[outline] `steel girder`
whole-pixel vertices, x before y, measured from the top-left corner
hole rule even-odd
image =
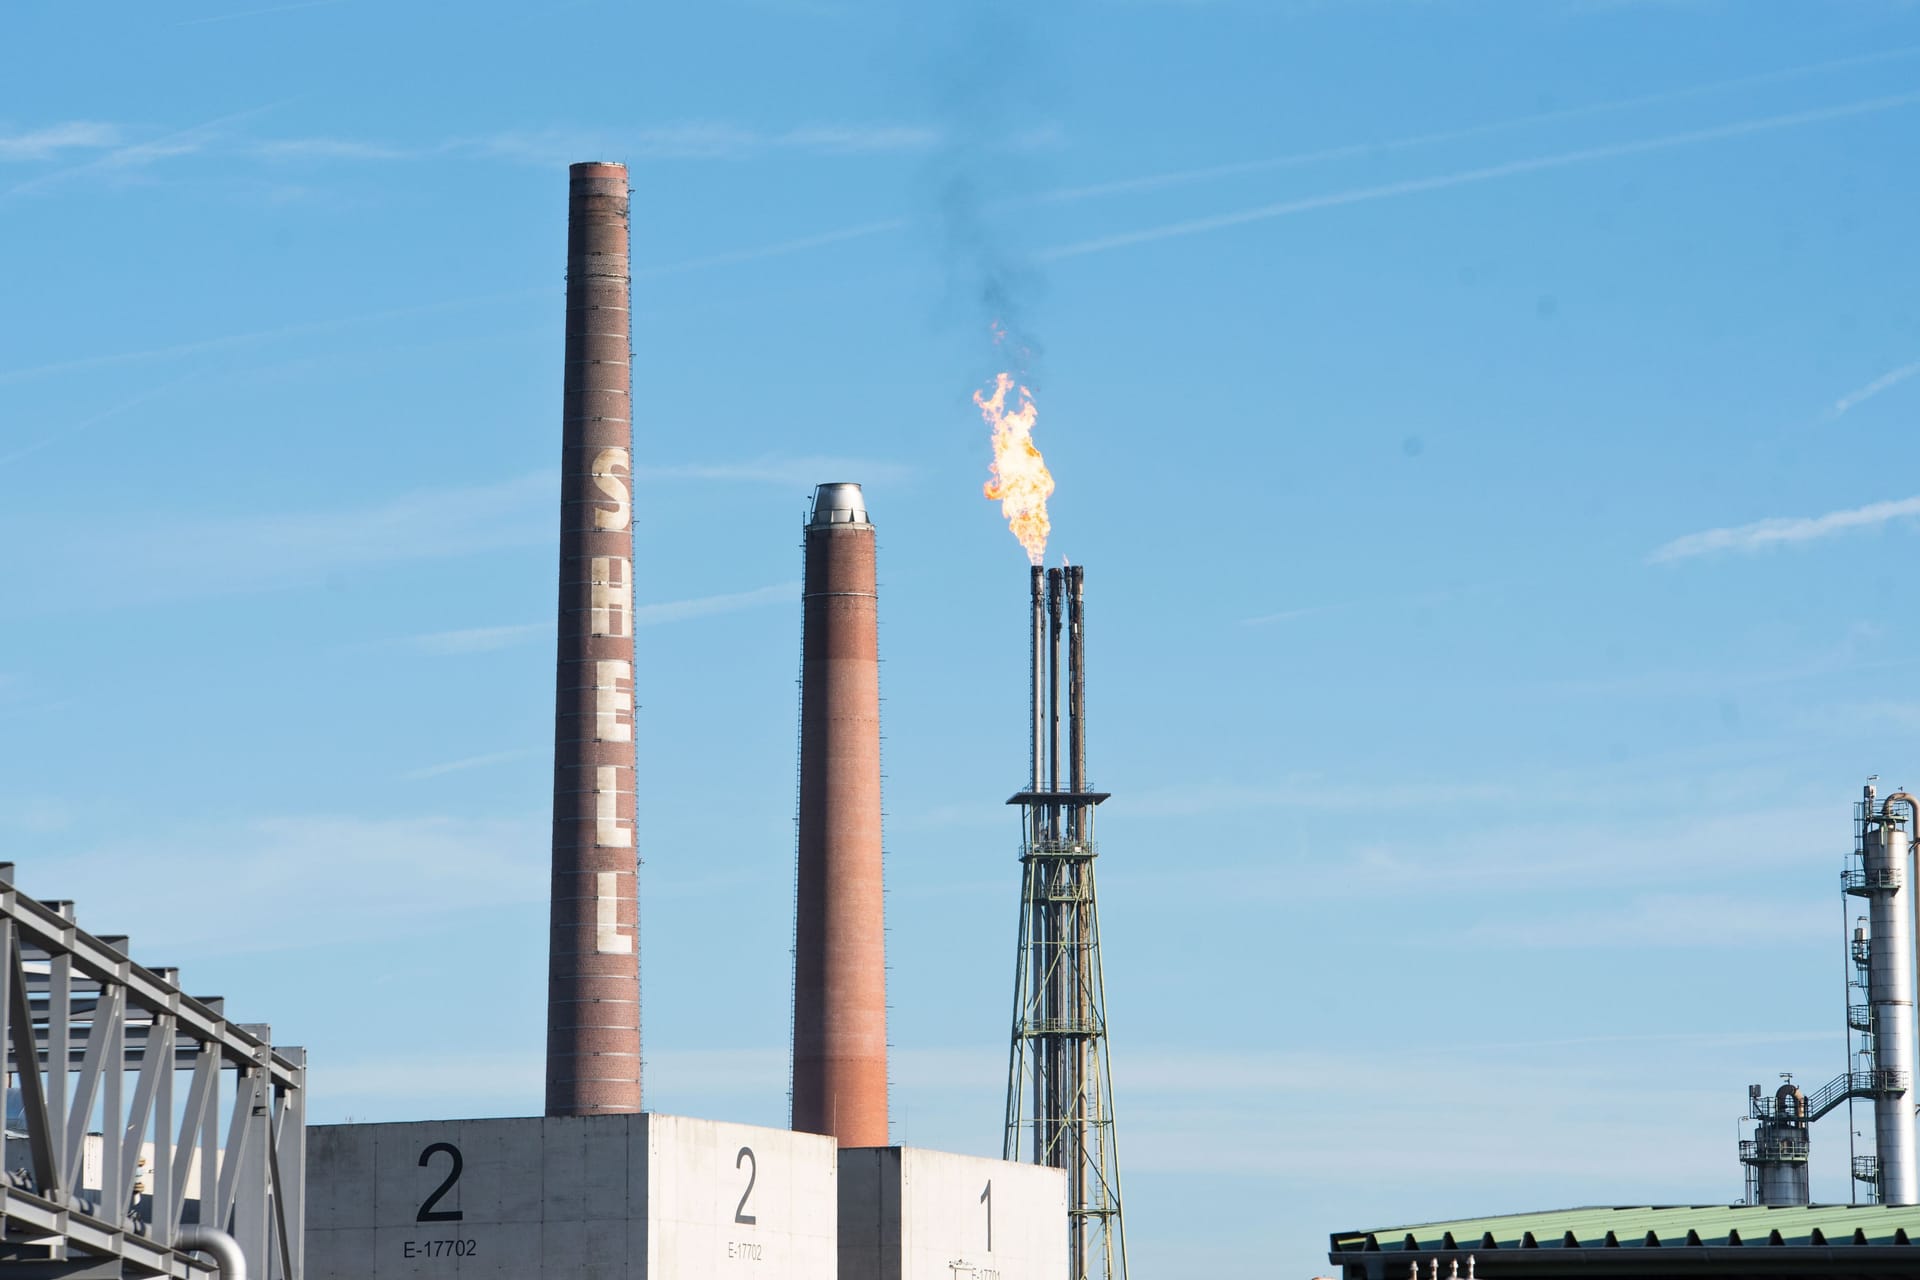
[[[70,902],[38,902],[13,888],[11,863],[0,863],[0,1046],[4,1046],[10,1096],[18,1096],[0,1136],[0,1280],[107,1277],[188,1279],[205,1275],[209,1263],[175,1246],[183,1222],[212,1227],[236,1236],[254,1280],[302,1280],[305,1144],[305,1050],[272,1046],[269,1026],[228,1021],[221,998],[185,995],[175,970],[146,968],[130,960],[126,938],[93,936],[78,928]]]

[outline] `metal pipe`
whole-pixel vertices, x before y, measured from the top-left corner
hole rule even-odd
[[[1069,789],[1076,794],[1086,791],[1085,675],[1083,612],[1083,569],[1077,566],[1066,569],[1066,587],[1068,612],[1069,738]],[[1086,806],[1076,806],[1075,836],[1085,838]]]
[[[1067,1081],[1064,1116],[1069,1122],[1068,1147],[1072,1204],[1083,1207],[1088,1201],[1088,1053],[1090,1041],[1085,1033],[1093,1017],[1086,971],[1089,954],[1086,944],[1089,922],[1086,918],[1091,864],[1082,860],[1074,866],[1075,892],[1062,906],[1071,958],[1062,967],[1070,976],[1066,1003],[1075,1033],[1065,1044]],[[1070,566],[1065,570],[1069,626],[1069,771],[1071,791],[1079,795],[1087,790],[1086,772],[1084,566]],[[1091,841],[1092,805],[1075,803],[1072,836],[1084,849]],[[1088,1221],[1077,1220],[1071,1243],[1073,1275],[1083,1274]]]
[[[1050,655],[1048,671],[1049,735],[1049,749],[1048,790],[1060,791],[1061,774],[1060,770],[1061,690],[1061,646],[1064,617],[1063,600],[1063,575],[1060,569],[1047,570]]]
[[[1045,570],[1038,565],[1031,568],[1031,714],[1032,722],[1031,791],[1037,793],[1042,789],[1045,760],[1045,709],[1044,694],[1046,609],[1045,596]],[[1043,838],[1039,808],[1036,804],[1030,811],[1033,816],[1033,828],[1029,834],[1031,840]]]
[[[1863,865],[1869,890],[1870,938],[1869,992],[1875,1053],[1875,1129],[1881,1204],[1920,1204],[1920,1164],[1916,1164],[1915,1100],[1914,919],[1911,907],[1912,836],[1889,816],[1890,797],[1876,814],[1869,810],[1864,838]]]
[[[247,1263],[238,1241],[228,1233],[196,1224],[183,1224],[176,1231],[174,1243],[176,1249],[207,1254],[213,1259],[222,1280],[247,1280]]]
[[[1047,746],[1047,572],[1041,565],[1031,567],[1032,727],[1032,789],[1036,800],[1029,808],[1030,821],[1029,840],[1034,847],[1049,837],[1050,810],[1036,799],[1046,784]],[[1048,943],[1052,916],[1046,902],[1047,886],[1039,866],[1034,867],[1034,897],[1022,906],[1029,913],[1033,955],[1041,960],[1029,968],[1029,1007],[1036,1019],[1046,1019],[1050,978],[1044,958],[1050,954]],[[1041,1118],[1050,1114],[1048,1055],[1044,1051],[1032,1054],[1032,1104],[1036,1117],[1032,1130],[1032,1161],[1041,1164],[1046,1158],[1047,1127]]]
[[[1904,804],[1908,812],[1906,859],[1902,861],[1908,906],[1909,939],[1915,939],[1913,964],[1920,966],[1920,892],[1915,891],[1916,873],[1920,873],[1920,801],[1911,793],[1896,791],[1882,802],[1882,815],[1897,804]],[[1920,1118],[1920,1101],[1915,1092],[1920,1084],[1915,1075],[1920,1072],[1920,1026],[1915,1023],[1915,1011],[1908,1012],[1909,1059],[1913,1065],[1909,1070],[1907,1091],[1900,1101],[1906,1114],[1905,1127],[1909,1150],[1906,1166],[1910,1171],[1911,1190],[1905,1200],[1886,1199],[1887,1183],[1881,1182],[1883,1203],[1920,1204],[1920,1147],[1916,1145],[1915,1124]],[[1920,985],[1915,969],[1909,969],[1909,982]]]

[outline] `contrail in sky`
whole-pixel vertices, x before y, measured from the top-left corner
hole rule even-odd
[[[1837,418],[1850,410],[1920,372],[1920,360],[1891,371],[1838,399],[1829,411],[1829,418]]]
[[[346,2],[346,0],[301,0],[301,2],[183,20],[173,23],[175,27],[206,24],[304,9],[331,6]]]
[[[1205,233],[1325,208],[1400,197],[1603,160],[1676,148],[1821,122],[1876,113],[1920,103],[1920,93],[1911,93],[1738,122],[1721,126],[1519,160],[1418,179],[1411,179],[1291,200],[1078,242],[1042,251],[1038,256],[1043,261],[1080,256],[1156,241]]]
[[[1334,160],[1368,156],[1488,135],[1543,123],[1586,117],[1860,66],[1920,55],[1920,44],[1592,104],[1568,107],[1497,121],[1369,143],[1357,143],[1280,156],[1128,178],[1045,192],[1008,203],[1027,204],[1063,203]]]
[[[1319,209],[1399,197],[1600,160],[1667,149],[1899,108],[1920,102],[1920,95],[1911,93],[1629,142],[1605,145],[1434,176],[1346,190],[1079,242],[1042,251],[1041,260],[1065,258],[1235,226]],[[332,320],[216,337],[183,344],[0,370],[0,384],[118,364],[176,357],[220,348],[305,334],[417,313],[558,292],[540,288],[367,313]],[[910,220],[900,218],[869,222],[794,239],[634,270],[636,278],[651,278],[770,258],[907,229]],[[89,163],[48,174],[0,193],[0,199],[113,161],[129,152],[153,149],[264,110],[271,106],[225,116],[152,142],[118,150]],[[1835,417],[1920,371],[1918,362],[1887,375],[1839,401],[1831,412]],[[1087,193],[1156,183],[1177,175],[1161,175],[1080,189]],[[1824,68],[1904,56],[1916,50],[1898,50],[1816,66]],[[1721,84],[1735,84],[1796,73],[1783,71]],[[1607,109],[1603,104],[1567,110],[1576,114]],[[1378,146],[1411,145],[1414,140]]]
[[[636,268],[632,273],[634,279],[650,278],[776,257],[847,241],[905,229],[910,224],[904,219],[888,219],[849,227],[781,242],[650,267]]]
[[[0,201],[91,171],[114,168],[151,158],[155,159],[198,149],[200,137],[225,125],[270,111],[286,103],[289,99],[283,99],[232,113],[144,142],[116,148],[90,161],[29,179],[0,192]]]
[[[423,780],[465,770],[509,762],[530,755],[530,751],[522,749],[504,751],[468,757],[417,769],[401,774],[399,779],[404,781]]]
[[[47,447],[70,433],[94,426],[161,395],[190,380],[195,375],[189,374],[148,390],[79,421],[57,429],[31,444],[0,455],[0,466],[7,466]]]
[[[1650,563],[1662,563],[1720,552],[1750,552],[1774,546],[1804,543],[1860,529],[1876,527],[1900,519],[1920,517],[1920,496],[1827,513],[1816,517],[1771,518],[1739,526],[1715,529],[1683,536],[1655,550],[1648,558]]]
[[[560,295],[561,289],[556,286],[540,287],[381,310],[308,323],[220,336],[169,346],[70,359],[42,365],[0,370],[0,385],[45,376],[123,364],[165,359],[282,338],[319,333],[371,322],[501,302]]]

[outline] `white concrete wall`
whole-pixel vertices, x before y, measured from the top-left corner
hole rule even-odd
[[[834,1143],[813,1135],[647,1114],[572,1118],[529,1118],[310,1127],[308,1131],[307,1280],[637,1280],[751,1275],[771,1280],[833,1280],[836,1236]]]
[[[1056,1280],[1067,1272],[1068,1238],[1065,1173],[1048,1168],[912,1148],[843,1149],[840,1153],[839,1280]]]

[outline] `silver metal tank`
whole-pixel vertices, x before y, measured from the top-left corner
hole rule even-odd
[[[1914,922],[1910,876],[1911,832],[1891,810],[1892,798],[1875,813],[1869,805],[1864,832],[1863,863],[1870,905],[1870,939],[1869,996],[1875,1052],[1874,1103],[1880,1198],[1884,1204],[1909,1205],[1920,1203],[1920,1165],[1916,1164],[1915,1100]]]

